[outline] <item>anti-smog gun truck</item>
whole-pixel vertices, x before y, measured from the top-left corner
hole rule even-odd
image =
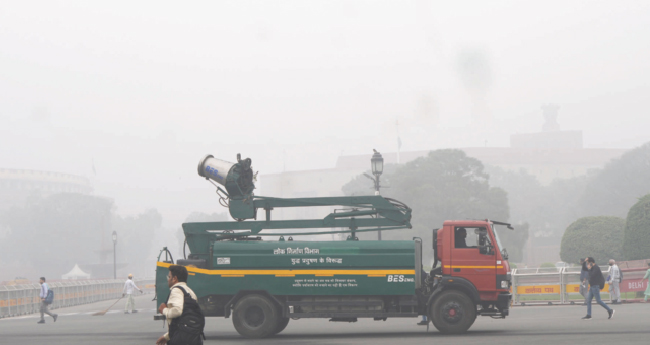
[[[510,224],[487,220],[445,221],[442,227],[433,232],[433,257],[433,269],[425,274],[422,263],[423,251],[421,239],[405,240],[358,240],[356,234],[362,232],[410,228],[411,209],[399,201],[377,195],[369,196],[296,198],[274,198],[253,195],[254,178],[250,159],[237,158],[237,163],[226,162],[208,155],[199,162],[197,174],[216,184],[221,203],[236,221],[189,223],[182,224],[189,255],[174,264],[186,266],[189,273],[188,284],[196,294],[205,316],[232,318],[235,329],[246,338],[264,338],[281,332],[291,319],[312,318],[326,318],[332,321],[353,322],[360,318],[379,320],[397,317],[417,317],[425,314],[436,328],[442,333],[461,333],[467,331],[479,315],[502,319],[509,315],[511,277],[506,250],[501,245],[495,227],[512,229]],[[276,208],[342,206],[322,219],[271,220],[271,212]],[[166,278],[169,266],[175,262],[165,247],[157,258],[156,289],[158,305],[166,300],[169,293]],[[347,240],[333,241],[294,241],[292,235],[327,235],[347,233]],[[291,228],[295,232],[263,232]],[[257,220],[258,210],[263,210],[264,220]],[[300,229],[331,229],[309,232]]]

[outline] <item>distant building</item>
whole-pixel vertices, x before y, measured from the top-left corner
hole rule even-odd
[[[541,132],[511,135],[509,147],[474,147],[458,148],[471,157],[477,158],[485,164],[512,171],[524,170],[529,174],[535,176],[541,184],[548,185],[555,179],[565,179],[585,175],[591,170],[602,168],[607,162],[622,155],[627,149],[615,149],[583,148],[582,131],[562,131],[557,121],[559,107],[555,105],[544,105],[542,109],[545,122]],[[370,170],[370,160],[372,153],[361,155],[339,156],[334,168],[327,169],[283,172],[261,175],[261,195],[285,198],[338,196],[343,195],[342,186],[361,174]],[[543,244],[541,240],[533,245],[531,236],[528,247],[530,264],[559,261],[559,244],[552,239]],[[276,219],[294,219],[323,217],[332,211],[331,208],[316,209],[312,208],[275,209],[273,214]],[[427,155],[429,151],[399,152],[399,163],[405,163]],[[382,152],[385,164],[398,163],[398,152]],[[372,182],[367,180],[370,189]]]
[[[560,126],[557,120],[559,106],[550,104],[542,106],[543,115],[545,119],[541,132],[522,134],[515,134],[510,136],[510,147],[515,148],[553,149],[583,149],[583,144],[582,131],[564,131],[560,130]]]
[[[59,193],[72,193],[89,194],[93,191],[90,182],[87,178],[69,174],[47,171],[20,169],[14,169],[0,168],[0,212],[6,211],[14,207],[19,207],[24,206],[26,201],[30,198],[35,197],[45,197]],[[31,264],[23,262],[14,262],[8,257],[0,258],[0,264],[3,268],[2,277],[14,277],[19,275],[38,276],[38,268],[32,266]],[[0,240],[2,240],[6,234],[8,229],[0,225]]]
[[[543,115],[545,119],[541,132],[510,135],[511,147],[474,147],[458,148],[471,157],[477,158],[485,164],[513,171],[525,170],[529,174],[535,176],[542,184],[547,185],[555,179],[570,178],[587,174],[590,170],[602,168],[607,162],[622,155],[627,149],[583,148],[582,131],[562,131],[557,121],[559,106],[550,104],[542,106]],[[287,197],[327,196],[342,195],[341,187],[353,178],[370,169],[370,160],[372,153],[361,155],[339,156],[335,168],[327,169],[283,172],[261,176],[263,194],[268,196]],[[428,151],[399,152],[399,162],[404,163],[428,155]],[[382,152],[385,164],[398,163],[398,152]]]
[[[499,167],[508,170],[518,171],[522,169],[534,176],[544,185],[548,184],[557,178],[569,178],[584,175],[590,170],[601,168],[612,159],[619,157],[628,150],[622,149],[596,149],[574,148],[526,148],[504,147],[500,148],[494,147],[469,147],[458,149],[465,152],[468,156],[476,158],[485,164]],[[340,156],[335,169],[342,171],[358,171],[357,175],[365,170],[369,170],[371,153],[366,155]],[[400,152],[400,162],[408,162],[420,157],[426,156],[429,151],[413,151],[409,152]],[[397,163],[397,154],[393,152],[382,153],[386,164]]]
[[[58,193],[72,193],[89,194],[93,191],[90,182],[87,178],[69,174],[47,171],[20,169],[12,169],[0,168],[0,210],[6,210],[13,206],[21,206],[31,196],[39,196],[43,197]]]
[[[499,167],[508,170],[518,171],[522,169],[534,176],[543,184],[548,184],[557,178],[564,179],[584,175],[590,170],[601,168],[612,159],[619,157],[628,150],[622,149],[554,148],[550,149],[536,148],[509,148],[469,147],[460,149],[470,156],[478,159],[485,164]],[[343,195],[341,187],[357,176],[370,169],[370,160],[372,153],[363,155],[340,156],[334,168],[329,169],[294,171],[290,171],[264,175],[260,177],[262,195],[287,198],[304,197],[318,197]],[[427,155],[429,151],[400,152],[400,161],[404,163]],[[397,163],[397,152],[382,153],[386,164]],[[310,210],[299,210],[303,215]],[[368,179],[368,185],[372,187],[372,182]]]

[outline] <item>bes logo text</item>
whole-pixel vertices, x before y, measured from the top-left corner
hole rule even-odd
[[[387,275],[387,281],[390,282],[414,282],[414,278],[407,278],[403,276],[405,275]]]
[[[205,170],[211,175],[217,178],[222,179],[221,176],[218,175],[218,170],[210,166],[207,166]]]

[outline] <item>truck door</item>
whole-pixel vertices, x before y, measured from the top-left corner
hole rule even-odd
[[[453,247],[451,251],[451,275],[467,279],[472,282],[479,291],[495,291],[496,287],[496,255],[494,249],[490,251],[485,249],[489,247],[490,242],[490,238],[485,227],[459,226],[454,226],[454,234]]]

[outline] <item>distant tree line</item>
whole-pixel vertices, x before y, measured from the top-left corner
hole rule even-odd
[[[567,179],[557,179],[547,185],[543,185],[533,176],[523,170],[513,171],[491,166],[485,166],[475,158],[467,157],[461,150],[442,150],[432,151],[426,156],[402,165],[387,165],[381,179],[383,187],[382,194],[402,201],[413,208],[413,230],[386,233],[382,237],[408,239],[414,236],[430,238],[431,229],[439,227],[445,219],[476,219],[485,218],[507,221],[518,225],[514,232],[499,233],[514,262],[523,260],[523,250],[529,234],[542,238],[548,238],[561,245],[561,260],[574,263],[573,253],[579,256],[585,253],[574,248],[591,248],[593,255],[617,259],[650,258],[650,252],[642,248],[650,248],[650,221],[645,216],[650,213],[650,202],[646,196],[650,191],[650,143],[646,143],[609,162],[604,168],[592,170],[585,175]],[[371,181],[363,176],[358,176],[341,188],[346,195],[370,195],[374,192]],[[604,244],[608,252],[600,252],[597,244]],[[376,238],[376,234],[364,234],[368,238]],[[585,216],[597,218],[582,220]]]
[[[594,256],[584,248],[592,248],[603,260],[612,258],[616,260],[634,260],[650,258],[650,175],[650,142],[627,152],[619,158],[611,161],[604,168],[589,176],[574,211],[577,220],[569,226],[562,239],[561,257],[564,261],[571,260],[575,262],[574,255]],[[616,227],[611,223],[616,216]]]
[[[432,231],[441,227],[445,220],[454,219],[489,219],[503,221],[509,221],[509,212],[507,195],[504,190],[490,185],[490,178],[481,162],[475,158],[469,157],[461,150],[446,149],[429,152],[427,156],[418,158],[402,165],[387,165],[382,177],[382,195],[400,200],[413,209],[412,229],[382,232],[382,239],[394,239],[409,240],[416,236],[422,238],[425,244],[432,244]],[[499,234],[509,251],[514,261],[521,261],[521,249],[528,236],[527,225],[522,224],[513,231],[503,231]],[[342,190],[347,195],[372,195],[374,191],[372,182],[363,176],[359,176],[343,186]],[[376,238],[376,233],[363,233],[359,238]],[[430,255],[431,251],[426,251],[426,255]],[[433,258],[425,257],[426,261]]]
[[[557,242],[561,244],[561,260],[575,264],[580,257],[591,256],[616,260],[650,258],[650,250],[643,253],[641,248],[649,248],[650,240],[641,234],[650,234],[650,229],[645,222],[640,210],[646,206],[639,206],[650,192],[650,143],[646,143],[607,163],[604,168],[591,171],[586,175],[568,179],[557,179],[544,187],[532,176],[523,171],[507,171],[493,167],[488,167],[491,177],[491,183],[506,190],[508,194],[511,215],[513,221],[524,221],[530,223],[532,234],[542,237],[557,238]]]
[[[73,193],[61,193],[42,198],[30,198],[24,206],[12,208],[0,215],[0,225],[8,231],[0,246],[3,263],[18,263],[27,267],[32,267],[43,275],[56,279],[73,268],[75,264],[100,264],[102,247],[111,251],[105,254],[107,262],[112,263],[112,253],[113,243],[111,235],[114,230],[118,235],[118,248],[119,262],[128,264],[127,269],[149,264],[151,243],[157,229],[161,228],[162,216],[153,208],[135,216],[122,217],[116,214],[113,201],[107,198]]]
[[[561,259],[566,262],[576,262],[581,258],[591,256],[595,258],[597,262],[603,263],[610,259],[621,260],[638,260],[650,258],[650,193],[641,198],[629,210],[626,219],[610,216],[592,216],[580,218],[570,225],[564,234],[561,247]]]

